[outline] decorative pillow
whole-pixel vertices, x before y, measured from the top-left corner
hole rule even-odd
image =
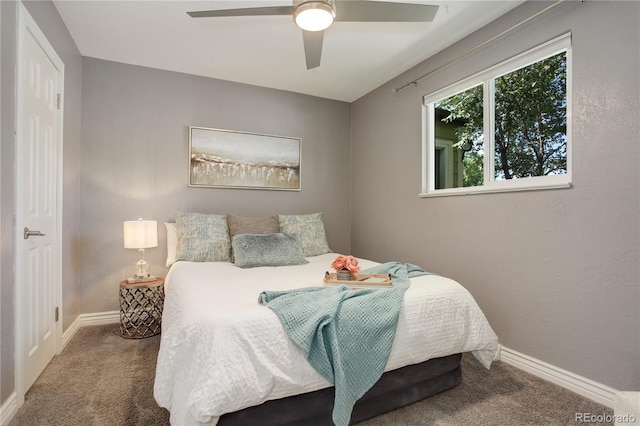
[[[237,235],[233,238],[232,245],[235,256],[235,265],[242,268],[248,268],[266,266],[285,266],[306,264],[308,261],[304,257],[300,246],[295,236],[281,233],[275,233],[273,234],[241,234]]]
[[[277,216],[265,217],[243,217],[227,214],[227,219],[231,241],[233,241],[234,236],[240,234],[271,234],[280,232],[279,220]],[[234,256],[232,251],[232,263],[234,260]]]
[[[259,234],[280,233],[280,226],[278,216],[262,217],[244,217],[227,214],[227,220],[232,241],[235,235],[240,234]]]
[[[170,267],[174,263],[176,262],[177,237],[176,223],[165,222],[165,226],[167,231],[167,254],[166,267]]]
[[[295,235],[300,243],[304,256],[315,256],[332,252],[328,244],[323,223],[322,213],[316,213],[305,215],[279,215],[280,229],[282,233]]]
[[[227,219],[226,215],[220,215],[196,213],[176,213],[176,223],[178,242],[176,252],[176,261],[181,260],[198,262],[217,261],[230,261],[230,253],[231,247]]]

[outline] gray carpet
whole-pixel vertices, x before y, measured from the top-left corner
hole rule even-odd
[[[119,337],[117,324],[86,327],[79,330],[60,356],[55,357],[26,395],[25,403],[8,426],[38,426],[51,425],[70,426],[164,425],[168,425],[169,412],[157,406],[153,398],[153,383],[156,358],[160,340],[159,336],[140,340],[129,340]],[[463,356],[463,382],[456,388],[359,424],[360,426],[425,425],[459,426],[468,425],[575,425],[575,413],[612,414],[612,410],[564,389],[500,362],[494,363],[490,371],[485,370],[472,356]]]

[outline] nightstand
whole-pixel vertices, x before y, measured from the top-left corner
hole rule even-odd
[[[120,282],[120,335],[125,338],[137,339],[155,336],[161,332],[162,313],[164,300],[164,278],[158,277],[151,281],[134,283],[130,283],[126,280]]]

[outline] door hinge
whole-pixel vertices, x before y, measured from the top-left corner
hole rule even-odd
[[[57,95],[57,108],[58,110],[61,109],[61,95],[59,92]]]
[[[56,307],[55,310],[55,322],[58,322],[59,320],[59,307]]]

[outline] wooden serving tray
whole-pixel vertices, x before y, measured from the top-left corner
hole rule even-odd
[[[337,280],[337,273],[331,273],[327,272],[323,281],[324,285],[329,286],[346,285],[352,288],[383,288],[392,286],[392,282],[388,274],[358,274],[351,280]]]

